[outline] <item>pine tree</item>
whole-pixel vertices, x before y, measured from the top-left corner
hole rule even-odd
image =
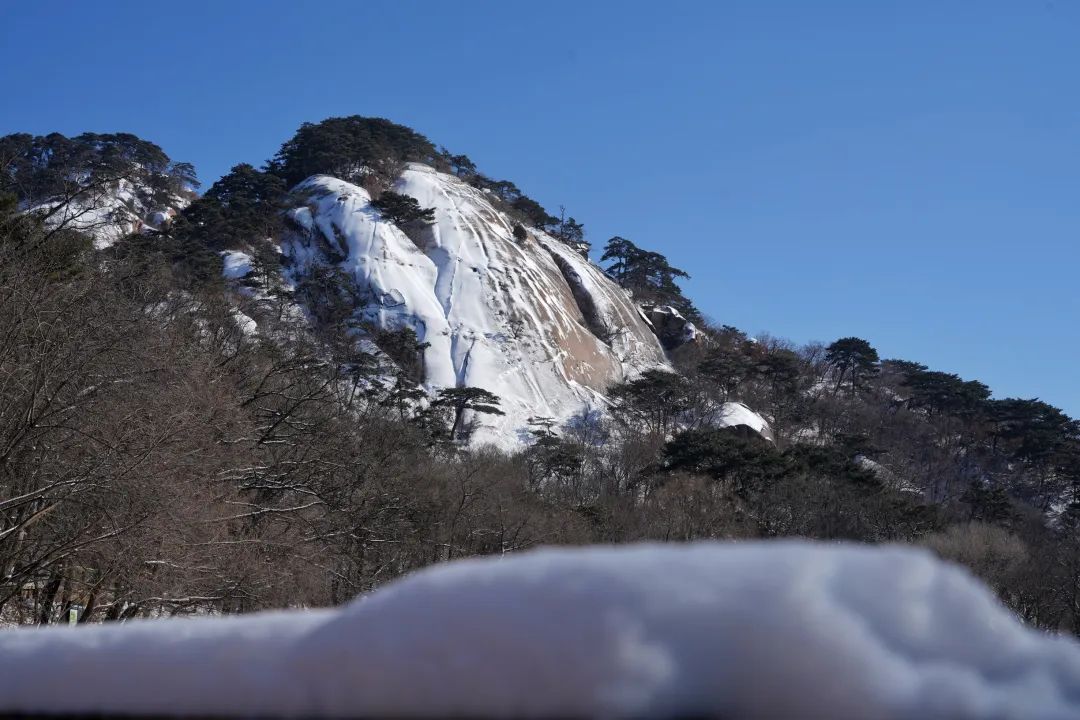
[[[503,411],[498,407],[500,400],[496,395],[481,388],[473,387],[460,387],[441,390],[431,404],[435,408],[446,408],[452,411],[452,423],[449,433],[450,442],[467,442],[470,431],[465,427],[464,418],[466,411],[477,413],[493,415],[504,415]]]
[[[840,388],[844,380],[848,379],[853,397],[860,386],[862,378],[877,373],[878,353],[866,340],[855,337],[846,337],[838,340],[829,345],[826,350],[825,361],[837,371],[837,378],[836,389]]]
[[[286,190],[281,179],[268,173],[260,171],[248,164],[240,164],[212,185],[206,193],[184,210],[170,234],[185,241],[197,242],[215,251],[244,248],[254,242],[279,236],[283,228],[282,212],[285,206]]]
[[[990,389],[979,381],[963,381],[958,375],[922,369],[910,369],[901,385],[909,390],[911,394],[907,402],[909,407],[926,409],[931,416],[942,414],[970,417],[982,412],[985,402],[990,396]]]
[[[557,221],[553,226],[552,233],[557,239],[570,246],[587,255],[589,247],[585,240],[585,234],[584,225],[576,221],[572,216],[567,218],[564,207],[560,206],[560,216]]]
[[[281,177],[290,187],[315,174],[327,174],[352,182],[358,182],[370,173],[380,177],[385,181],[393,178],[404,163],[412,161],[434,163],[438,155],[434,146],[427,138],[411,129],[382,118],[352,116],[329,118],[318,123],[304,123],[293,137],[283,145],[268,166],[270,172]]]
[[[522,195],[511,202],[512,208],[520,214],[531,226],[542,229],[550,227],[558,222],[558,218],[552,216],[536,201],[526,196]]]
[[[102,134],[86,132],[71,139],[57,132],[42,137],[20,133],[0,137],[0,192],[13,194],[24,204],[37,205],[51,201],[66,203],[77,201],[84,206],[113,190],[119,180],[129,180],[142,192],[149,192],[156,202],[165,202],[170,195],[182,194],[194,190],[198,185],[193,166],[188,163],[173,163],[159,146],[129,133]]]
[[[533,417],[528,420],[531,443],[525,453],[525,459],[529,470],[530,484],[535,490],[547,483],[560,480],[568,480],[580,472],[583,460],[583,454],[580,446],[562,439],[554,430],[555,421],[548,417]]]
[[[784,470],[783,460],[772,444],[762,438],[746,434],[735,428],[687,430],[678,434],[663,447],[663,466],[666,470],[703,474],[716,480],[735,479],[740,493],[748,491],[751,487],[763,485],[768,479],[778,477]]]
[[[659,435],[665,435],[672,429],[679,414],[691,407],[693,395],[692,385],[688,379],[675,373],[659,370],[648,370],[636,379],[615,385],[609,389],[609,396],[615,403],[614,411],[623,421],[632,420],[642,424],[647,431]]]
[[[413,197],[388,190],[382,193],[377,200],[372,201],[372,206],[376,208],[384,218],[397,225],[402,226],[418,221],[429,223],[434,222],[435,212],[433,208],[422,208],[417,200]]]
[[[466,155],[460,154],[447,157],[453,171],[458,177],[469,178],[477,173],[477,166]]]
[[[960,498],[961,502],[966,503],[970,507],[969,519],[973,521],[979,521],[998,524],[1006,522],[1013,517],[1012,505],[1004,488],[996,486],[992,487],[985,487],[979,483],[974,482],[970,486]]]
[[[626,238],[616,236],[611,238],[605,246],[601,261],[610,263],[605,272],[623,287],[631,291],[639,302],[649,305],[670,305],[692,322],[700,322],[702,318],[690,300],[685,297],[675,279],[691,277],[684,271],[671,265],[666,257],[658,253],[643,250]]]

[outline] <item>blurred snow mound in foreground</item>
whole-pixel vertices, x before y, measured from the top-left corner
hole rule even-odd
[[[965,572],[914,549],[778,542],[552,549],[494,559],[474,559],[426,569],[339,610],[273,613],[239,618],[149,621],[109,627],[0,632],[0,711],[90,712],[270,716],[665,716],[883,718],[1080,718],[1080,645],[1025,629]]]

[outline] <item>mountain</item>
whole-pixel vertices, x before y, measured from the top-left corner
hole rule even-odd
[[[444,389],[477,388],[494,394],[501,414],[466,412],[471,442],[515,449],[528,442],[535,421],[564,425],[573,418],[605,413],[611,405],[607,390],[648,370],[672,371],[665,349],[698,339],[697,329],[674,308],[652,302],[644,306],[589,259],[580,224],[570,219],[576,237],[554,237],[553,220],[544,213],[516,214],[497,192],[507,184],[469,182],[450,171],[437,171],[438,155],[423,162],[385,162],[392,153],[382,140],[366,150],[364,166],[314,164],[353,178],[357,182],[317,173],[295,184],[278,209],[280,231],[260,237],[265,228],[206,234],[206,245],[231,245],[224,255],[223,275],[241,297],[251,297],[256,256],[279,256],[280,268],[270,268],[262,283],[263,298],[295,293],[329,270],[340,285],[335,294],[350,298],[350,318],[366,330],[355,337],[365,348],[379,352],[378,337],[408,329],[423,348],[416,379],[431,399]],[[13,136],[5,143],[27,160],[17,168],[19,179],[38,188],[21,199],[27,212],[43,215],[47,226],[77,231],[93,237],[95,249],[105,250],[133,233],[165,233],[194,196],[187,176],[155,145],[129,135],[83,135],[70,139],[55,134],[45,137]],[[226,191],[217,185],[207,195],[224,200],[217,219],[223,226],[242,213],[236,197],[250,190],[243,182],[269,178],[247,167]],[[401,195],[428,213],[424,222],[396,222],[372,202],[387,191]],[[717,425],[742,424],[767,433],[767,422],[743,406],[717,407]],[[311,326],[320,325],[327,294],[299,299],[302,318]],[[426,141],[403,127],[375,122],[376,129],[411,146],[427,147]],[[258,321],[238,311],[237,318],[248,332],[258,332]],[[198,210],[186,222],[207,226]],[[336,137],[338,153],[354,140]],[[459,166],[472,164],[455,155]],[[377,171],[383,182],[371,185]]]
[[[299,183],[290,196],[293,206],[284,211],[290,226],[271,247],[281,256],[283,285],[294,293],[328,270],[346,290],[351,318],[372,332],[412,331],[423,348],[419,381],[431,397],[446,388],[480,388],[497,396],[502,414],[475,414],[472,442],[514,449],[529,441],[530,420],[544,419],[560,426],[576,417],[605,412],[610,406],[609,389],[650,369],[673,372],[655,325],[635,300],[577,248],[536,227],[527,229],[495,205],[491,193],[425,164],[412,161],[392,179],[391,190],[432,211],[430,222],[399,224],[379,212],[366,188],[328,175],[316,175]],[[224,273],[230,282],[250,288],[255,255],[267,248],[254,241],[242,250],[225,251]],[[717,425],[743,425],[768,433],[767,422],[744,406],[718,407]],[[317,318],[326,295],[301,301],[309,318]],[[651,308],[651,316],[668,320],[682,317],[672,308]],[[684,342],[696,339],[694,325],[683,321],[679,335]],[[277,282],[261,283],[271,296]]]

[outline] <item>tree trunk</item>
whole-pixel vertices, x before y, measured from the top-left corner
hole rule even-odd
[[[42,592],[41,602],[39,608],[38,625],[44,625],[49,624],[54,604],[63,580],[63,566],[61,565],[59,569],[52,574],[48,583]]]

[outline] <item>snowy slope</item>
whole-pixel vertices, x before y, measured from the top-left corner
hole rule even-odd
[[[429,568],[336,611],[277,613],[226,619],[160,620],[108,626],[0,631],[0,711],[319,717],[668,717],[888,719],[893,718],[1037,718],[1051,720],[1080,717],[1080,644],[1026,629],[966,572],[914,549],[792,542],[668,545],[546,550],[500,558],[470,560]]]
[[[107,248],[126,235],[148,229],[163,229],[191,200],[176,194],[168,198],[167,205],[163,206],[154,203],[152,190],[122,178],[110,187],[77,196],[50,215],[46,223],[52,227],[61,226],[83,232],[91,236],[97,249]],[[60,204],[55,202],[35,206],[29,210],[51,211]]]
[[[483,388],[501,397],[505,417],[480,416],[476,441],[517,446],[531,416],[544,416],[562,420],[590,407],[603,407],[606,388],[646,369],[666,366],[666,357],[656,337],[627,294],[586,259],[548,235],[535,230],[521,243],[513,238],[511,220],[495,209],[484,194],[453,176],[414,163],[405,170],[394,189],[417,199],[421,206],[435,209],[435,223],[410,236],[377,214],[365,189],[329,176],[314,176],[297,188],[308,197],[306,205],[293,210],[290,217],[306,231],[286,240],[281,249],[292,264],[288,273],[297,280],[315,264],[335,264],[355,280],[360,299],[358,315],[384,329],[411,327],[428,346],[423,359],[427,389],[468,386]]]

